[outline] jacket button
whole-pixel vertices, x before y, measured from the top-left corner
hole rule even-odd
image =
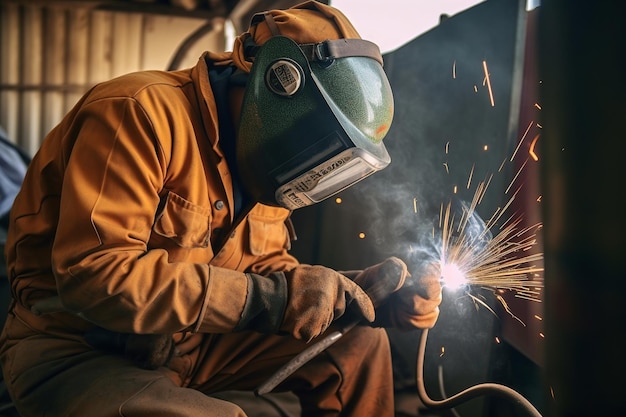
[[[225,205],[223,201],[221,200],[219,200],[214,203],[214,207],[218,210],[222,210],[223,209]]]

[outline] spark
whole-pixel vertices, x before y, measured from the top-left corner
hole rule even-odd
[[[453,185],[453,194],[457,195],[458,187],[476,187],[471,202],[460,202],[461,207],[452,206],[452,201],[458,202],[458,198],[452,197],[448,203],[442,202],[439,208],[438,224],[432,225],[431,242],[425,247],[410,247],[411,251],[422,254],[426,251],[429,258],[439,265],[441,285],[446,290],[459,291],[473,302],[476,309],[484,308],[497,317],[496,308],[486,302],[487,298],[472,291],[479,288],[489,291],[505,312],[524,326],[527,326],[512,310],[506,295],[511,294],[514,298],[541,303],[543,296],[543,253],[537,250],[540,240],[537,236],[542,227],[540,222],[530,225],[526,222],[522,212],[509,213],[517,197],[525,194],[521,192],[525,179],[522,175],[534,153],[534,148],[538,139],[538,134],[530,146],[530,154],[517,169],[504,193],[507,198],[484,220],[476,211],[495,175],[487,175],[481,181],[477,173],[476,164],[472,164],[466,184]],[[536,121],[530,121],[525,131],[519,140],[512,155],[505,155],[497,171],[501,173],[509,161],[513,161]],[[490,84],[486,63],[482,61],[485,71],[485,83]],[[449,141],[445,145],[445,153],[449,154]],[[445,169],[449,173],[448,162],[443,162]],[[540,195],[536,201],[542,201]],[[484,145],[485,152],[489,146]]]
[[[513,313],[505,299],[500,295],[499,294],[495,294],[496,299],[500,302],[505,309],[508,314],[512,317],[518,321],[525,327],[526,327],[526,325],[520,318],[513,314]]]
[[[477,204],[478,206],[481,202],[489,185],[490,184],[493,177],[493,173],[488,179],[486,183],[481,183],[480,182],[479,187],[476,192],[483,191],[479,193],[479,197],[477,200]]]
[[[360,239],[364,239],[366,235],[365,234],[364,232],[360,232],[358,236]]]
[[[469,205],[463,208],[460,218],[456,219],[450,203],[440,206],[439,228],[441,233],[440,264],[443,286],[452,288],[460,286],[485,288],[493,292],[496,298],[509,314],[521,322],[511,311],[503,297],[495,292],[499,290],[514,290],[515,297],[535,301],[541,301],[542,279],[536,279],[538,273],[543,271],[543,266],[538,264],[543,258],[543,253],[533,253],[529,250],[537,244],[536,233],[540,228],[540,224],[522,228],[522,217],[513,215],[504,221],[504,215],[516,197],[517,192],[513,194],[504,206],[496,209],[490,219],[484,224],[475,211],[486,190],[487,182],[480,182]],[[467,293],[477,303],[487,306],[483,301]],[[497,233],[493,231],[502,220]]]
[[[472,294],[468,292],[466,294],[475,304],[477,310],[479,304],[481,305],[488,310],[495,316],[497,316],[496,312],[486,303]]]
[[[502,162],[498,170],[498,172],[501,172],[507,160],[507,158],[505,158]]]
[[[417,210],[417,198],[414,197],[413,200],[413,205],[414,213],[415,213],[419,212]]]
[[[526,159],[517,172],[511,181],[509,185],[505,191],[505,194],[509,194],[508,193],[513,184],[519,176],[526,165],[528,161],[528,159]]]
[[[335,200],[336,204],[340,204],[342,203],[342,199],[339,197],[338,196]]]
[[[527,127],[511,157],[510,160],[512,162],[516,154],[524,140],[532,126],[534,122],[532,120]]]
[[[538,157],[534,151],[536,143],[539,138],[539,136],[541,135],[537,134],[532,141],[530,146],[529,153],[534,160],[537,161],[538,161]]]
[[[467,187],[467,189],[470,189],[471,183],[472,178],[475,167],[473,164],[468,178]]]
[[[483,67],[485,75],[485,81],[488,89],[490,100],[491,106],[494,107],[495,105],[492,89],[490,79],[489,73],[487,68],[487,64],[485,60],[483,60]]]
[[[456,59],[453,63],[452,74],[453,79],[456,79]]]

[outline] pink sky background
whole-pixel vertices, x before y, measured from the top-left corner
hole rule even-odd
[[[454,15],[475,5],[484,0],[331,0],[330,5],[338,8],[350,19],[359,32],[362,38],[372,41],[378,44],[383,54],[396,49],[414,38],[438,25],[440,14]]]

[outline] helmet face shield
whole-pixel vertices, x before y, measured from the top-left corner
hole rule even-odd
[[[364,140],[363,145],[367,147],[367,143],[379,144],[389,129],[393,115],[393,99],[388,81],[381,65],[372,59],[364,57],[345,57],[334,61],[328,68],[316,63],[311,64],[312,75],[330,107],[344,127],[348,129],[357,129],[361,134],[354,133],[353,138]]]
[[[248,191],[257,201],[272,205],[279,205],[291,210],[320,202],[390,164],[390,158],[381,140],[388,130],[393,116],[393,100],[387,79],[379,62],[368,57],[350,56],[327,61],[310,63],[300,46],[287,37],[275,36],[262,45],[257,54],[249,77],[243,104],[237,140],[237,158],[239,171]]]

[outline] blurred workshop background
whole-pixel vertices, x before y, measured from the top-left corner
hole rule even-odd
[[[333,198],[293,213],[298,239],[291,250],[302,262],[323,264],[342,270],[364,267],[393,254],[410,260],[431,249],[427,237],[438,227],[443,208],[450,204],[453,210],[471,202],[483,187],[488,186],[475,211],[479,227],[498,217],[491,234],[497,237],[501,223],[519,215],[519,228],[534,233],[528,253],[544,258],[531,262],[538,271],[529,275],[529,295],[514,289],[480,286],[458,290],[446,289],[438,323],[430,332],[423,369],[426,388],[433,398],[445,398],[482,382],[497,382],[518,391],[545,416],[623,416],[625,361],[621,343],[625,327],[623,301],[626,278],[623,270],[625,223],[618,210],[623,180],[625,89],[620,50],[624,52],[624,4],[601,0],[592,2],[503,0],[323,0],[345,12],[363,37],[380,44],[397,107],[394,122],[386,141],[393,162],[389,168]],[[227,50],[235,34],[245,30],[253,13],[272,8],[285,8],[300,2],[291,0],[0,0],[0,163],[15,184],[45,136],[88,88],[99,82],[136,70],[191,67],[204,50]],[[499,395],[482,395],[451,408],[432,410],[425,407],[416,392],[417,350],[420,332],[390,332],[396,380],[397,416],[419,415],[504,417],[529,415],[526,410]],[[297,415],[297,404],[283,397],[261,403],[250,397],[225,394],[225,398],[243,402],[251,417]],[[0,276],[1,312],[6,311],[7,281]],[[10,400],[3,394],[0,416],[11,416]],[[10,192],[0,202],[0,216],[6,216]],[[0,244],[5,235],[0,222]]]

